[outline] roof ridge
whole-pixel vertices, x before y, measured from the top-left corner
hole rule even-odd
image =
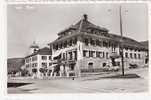
[[[98,25],[96,25],[91,22],[86,18],[84,18],[80,19],[77,23],[73,24],[72,24],[68,27],[66,28],[62,31],[57,34],[59,35],[64,32],[69,30],[70,29],[74,29],[79,30],[81,22],[82,20],[81,30],[84,30],[84,27],[86,29],[90,27],[95,28],[99,28],[97,29],[108,31],[108,29],[104,27],[102,27]]]

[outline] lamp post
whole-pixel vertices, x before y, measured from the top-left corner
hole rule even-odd
[[[121,35],[120,44],[119,48],[120,46],[119,50],[120,49],[121,60],[122,68],[122,74],[124,77],[124,64],[123,51],[123,44],[122,46],[123,40],[123,29],[122,24],[123,26],[122,18],[122,14],[121,10],[122,8],[120,4],[119,8],[119,12],[120,20],[120,33]]]
[[[120,34],[121,36],[119,46],[119,50],[121,58],[122,72],[123,77],[124,75],[124,63],[123,50],[123,44],[122,46],[123,38],[123,28],[122,15],[122,8],[120,4],[119,8],[119,12],[120,22]],[[112,11],[110,9],[107,11]]]

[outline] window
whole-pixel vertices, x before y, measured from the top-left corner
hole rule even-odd
[[[37,67],[37,63],[35,63],[35,67]]]
[[[63,60],[67,59],[66,58],[66,54],[64,52],[63,54]]]
[[[89,43],[88,39],[86,37],[84,40],[85,45],[88,45]]]
[[[36,61],[37,60],[37,56],[33,56],[32,59],[32,61]]]
[[[139,53],[138,56],[139,60],[141,58]]]
[[[100,54],[100,58],[103,58],[103,52],[99,52]]]
[[[33,62],[32,67],[34,67],[34,63]]]
[[[137,56],[135,52],[134,57],[136,60],[137,58]]]
[[[53,45],[53,49],[56,49],[54,43]]]
[[[74,70],[75,65],[76,64],[72,63],[70,65],[69,63],[69,68],[70,70]]]
[[[29,59],[27,57],[26,62],[27,63],[29,63]]]
[[[69,60],[72,60],[72,52],[69,52]]]
[[[43,60],[47,60],[47,56],[41,56],[42,61]]]
[[[111,41],[109,41],[108,46],[111,47]]]
[[[128,53],[126,51],[125,56],[125,58],[128,58]]]
[[[63,44],[61,42],[60,46],[61,50],[63,48]]]
[[[99,46],[102,47],[102,41],[99,41]]]
[[[112,44],[112,51],[115,52],[115,44]]]
[[[65,46],[63,47],[67,47],[67,41],[65,41],[63,45]]]
[[[107,47],[107,42],[103,41],[103,47]]]
[[[88,51],[87,50],[83,50],[83,57],[86,57],[86,55]]]
[[[43,67],[47,67],[47,63],[44,63],[43,61],[42,66]]]
[[[74,60],[77,60],[77,51],[74,51]]]
[[[133,58],[132,53],[130,53],[130,58]]]
[[[28,65],[27,63],[26,68],[29,68],[29,64]]]
[[[59,45],[58,43],[58,48],[61,49],[62,49],[63,46],[61,42]]]
[[[96,52],[96,57],[100,57],[101,52]]]
[[[95,51],[89,51],[89,57],[94,57],[95,53],[94,55]]]
[[[72,38],[69,42],[69,46],[72,46]]]
[[[37,63],[33,63],[32,66],[33,67],[37,67]]]
[[[89,57],[93,57],[92,51],[89,51]]]
[[[49,56],[49,60],[51,60],[51,56]]]
[[[106,59],[110,58],[109,57],[109,55],[107,51],[106,53]]]
[[[74,46],[77,42],[77,38],[76,37],[73,41]]]
[[[56,48],[57,51],[59,47],[57,43]]]
[[[90,43],[91,45],[95,45],[95,41],[92,39],[90,39]]]
[[[94,50],[93,53],[93,57],[96,57],[96,54]]]
[[[29,61],[31,61],[31,58],[29,58]]]
[[[51,64],[53,63],[49,63],[49,66],[53,65]]]
[[[104,52],[102,52],[102,56],[104,59],[105,55]]]
[[[97,40],[96,41],[96,45],[99,46],[99,42],[101,41]]]

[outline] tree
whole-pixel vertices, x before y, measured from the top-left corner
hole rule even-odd
[[[24,69],[22,70],[21,71],[21,76],[26,76],[28,74],[28,70]]]
[[[59,64],[54,67],[54,72],[56,72],[58,74],[60,70],[60,65]]]
[[[35,68],[33,69],[32,70],[33,73],[37,73],[37,69]]]
[[[40,68],[39,71],[44,75],[45,75],[48,69],[44,67],[45,68]]]

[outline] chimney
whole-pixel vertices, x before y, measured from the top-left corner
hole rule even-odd
[[[89,20],[88,19],[88,15],[86,14],[83,15],[85,21]]]

